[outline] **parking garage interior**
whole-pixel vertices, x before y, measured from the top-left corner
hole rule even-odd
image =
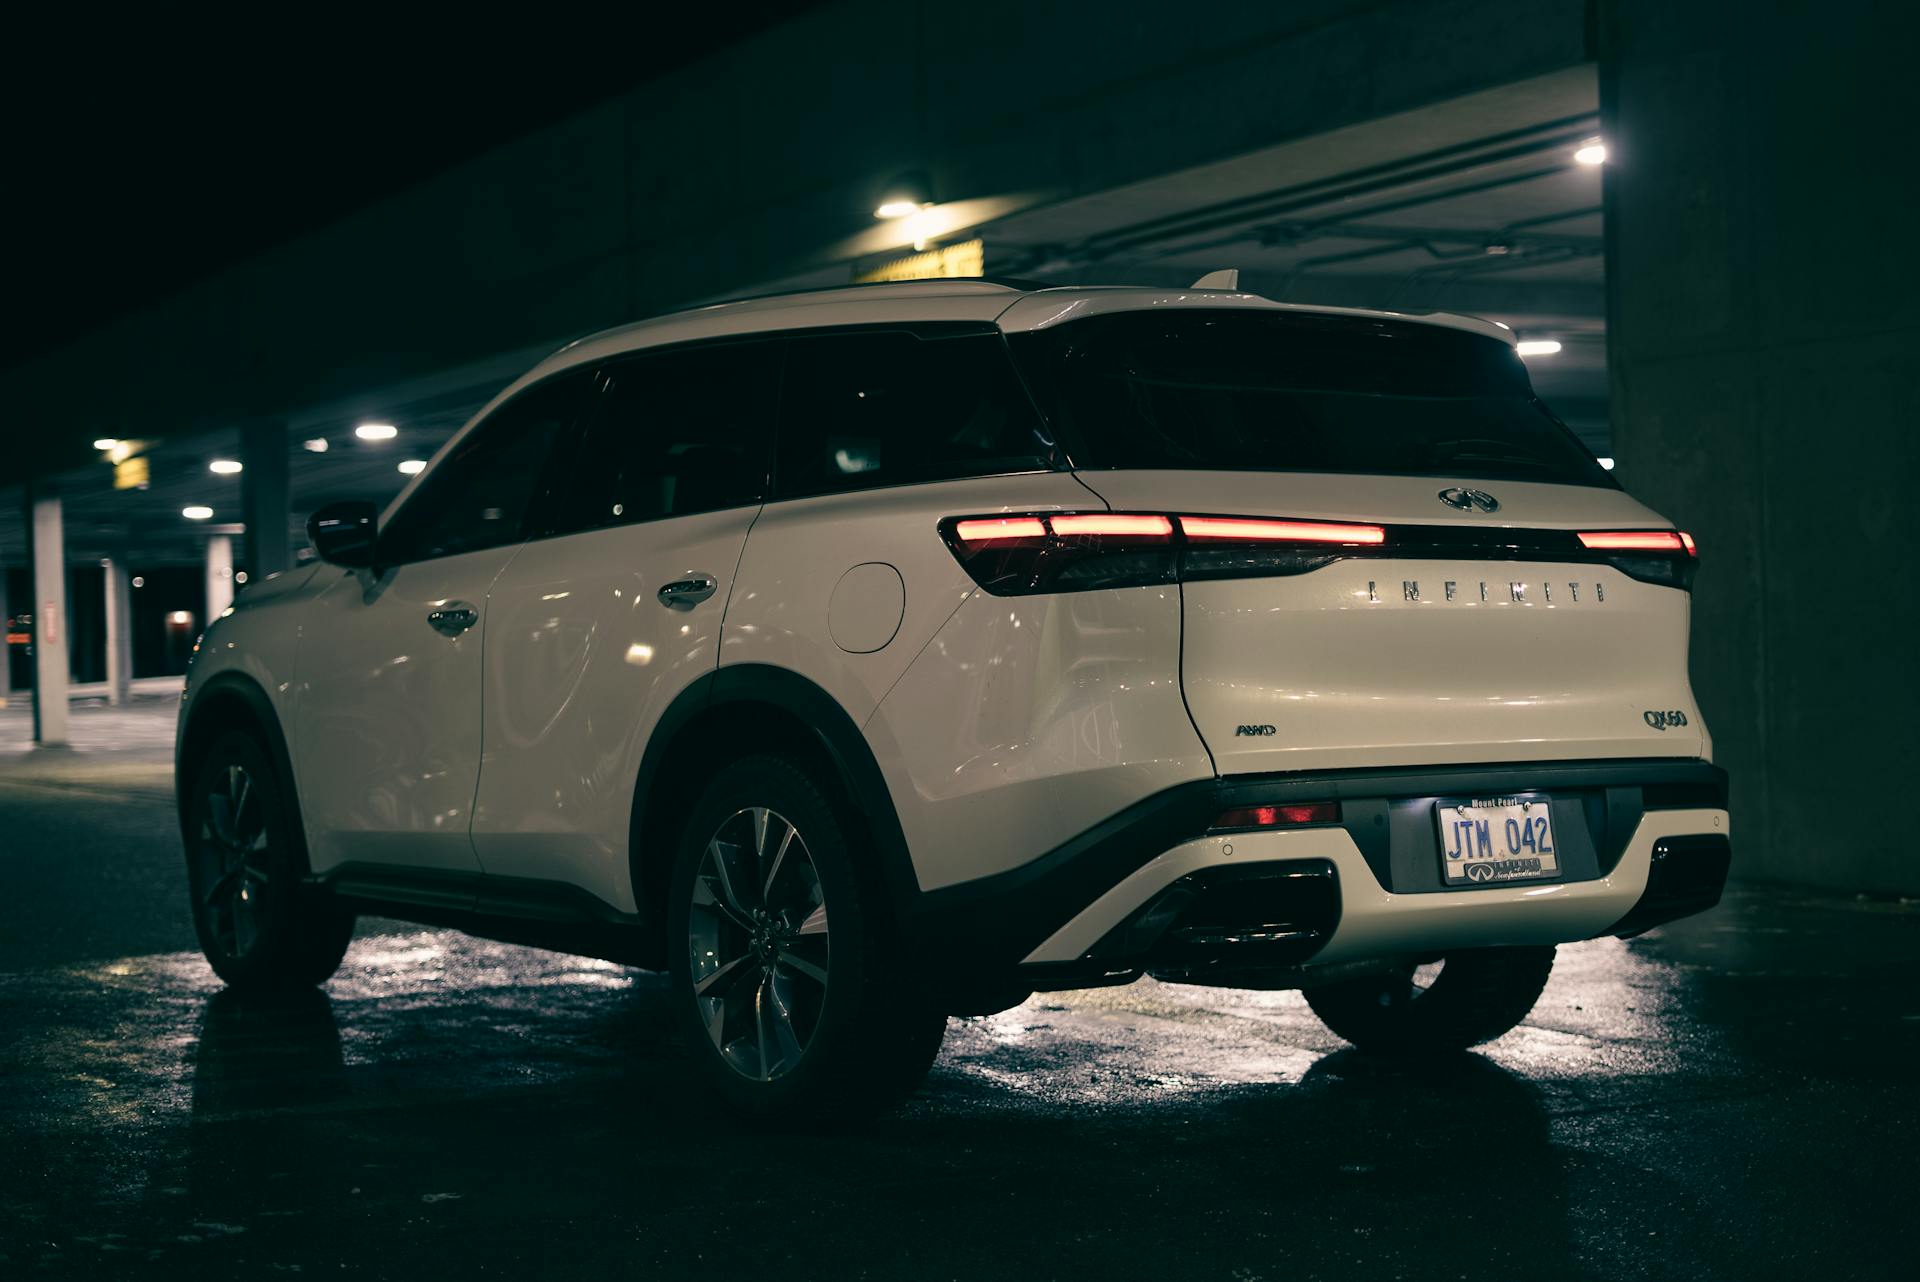
[[[27,1160],[0,1177],[0,1273],[252,1276],[287,1267],[402,1276],[461,1266],[525,1277],[591,1269],[846,1276],[1905,1276],[1889,1230],[1911,1208],[1920,1014],[1904,978],[1920,958],[1920,863],[1897,819],[1914,763],[1916,603],[1906,584],[1917,400],[1908,294],[1920,265],[1889,159],[1912,109],[1905,18],[1882,6],[1670,6],[1647,0],[1227,5],[1199,14],[996,4],[971,14],[843,0],[782,17],[493,146],[428,163],[396,188],[0,366],[0,611],[8,625],[0,682],[0,1008],[6,1128]],[[306,518],[331,499],[393,500],[468,420],[542,355],[599,328],[732,298],[955,270],[955,274],[1182,289],[1229,269],[1241,290],[1283,302],[1483,316],[1512,329],[1537,393],[1628,490],[1700,538],[1692,680],[1733,787],[1734,885],[1714,912],[1632,939],[1573,944],[1528,1023],[1480,1052],[1413,1067],[1370,1060],[1315,1026],[1297,995],[1162,984],[1040,995],[1010,1012],[956,1022],[927,1092],[862,1133],[801,1141],[756,1135],[680,1102],[661,976],[385,921],[365,921],[341,977],[292,1006],[261,1008],[224,992],[193,950],[173,809],[173,722],[195,638],[248,586],[311,558]]]

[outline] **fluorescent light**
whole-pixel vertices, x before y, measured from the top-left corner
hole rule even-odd
[[[410,459],[398,463],[398,471],[407,475],[414,475],[425,469],[426,461],[417,459]]]
[[[1580,164],[1590,166],[1599,166],[1607,161],[1608,151],[1606,146],[1600,138],[1593,138],[1582,144],[1573,154],[1574,160]]]
[[[931,207],[931,203],[904,199],[892,199],[881,203],[874,211],[876,219],[894,219],[906,217]]]
[[[329,443],[325,437],[308,439],[304,441],[304,448],[307,452],[320,453],[326,453],[329,447]]]
[[[182,509],[182,516],[190,520],[200,521],[210,519],[213,515],[213,508],[203,505],[190,505]]]
[[[115,448],[119,443],[118,438],[97,438],[92,443],[94,449],[101,451],[109,451]]]
[[[388,440],[393,439],[397,434],[397,429],[394,425],[385,423],[364,423],[355,428],[355,435],[361,439],[371,441]]]
[[[1601,456],[1596,459],[1602,468],[1610,471],[1615,468],[1615,459],[1611,457]]]
[[[239,461],[227,459],[216,459],[209,462],[209,470],[215,474],[226,475],[239,474],[243,469],[243,464]]]
[[[1556,340],[1524,340],[1517,343],[1516,348],[1518,354],[1523,357],[1551,355],[1562,351],[1562,344]]]

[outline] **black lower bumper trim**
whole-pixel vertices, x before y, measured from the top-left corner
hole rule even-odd
[[[1731,848],[1729,838],[1721,833],[1667,837],[1657,841],[1652,850],[1647,884],[1640,899],[1625,917],[1602,933],[1626,937],[1639,934],[1655,926],[1705,911],[1718,904],[1731,866]]]
[[[1299,965],[1320,949],[1332,935],[1341,913],[1338,877],[1332,862],[1322,859],[1211,866],[1178,879],[1152,897],[1089,950],[1088,956],[1108,966],[1122,966],[1155,972]]]

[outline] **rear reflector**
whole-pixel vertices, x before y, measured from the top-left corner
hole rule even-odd
[[[1336,802],[1318,802],[1242,807],[1228,810],[1220,814],[1211,826],[1212,830],[1241,829],[1263,829],[1335,824],[1340,822],[1340,805]]]
[[[1385,530],[1381,526],[1346,523],[1215,517],[1180,516],[1181,531],[1190,539],[1262,542],[1266,541],[1375,545],[1385,543]]]
[[[1586,549],[1604,551],[1693,552],[1691,538],[1674,531],[1610,531],[1606,532],[1581,532],[1578,536],[1581,543]]]

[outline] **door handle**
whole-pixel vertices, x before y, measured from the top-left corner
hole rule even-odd
[[[690,608],[712,597],[718,589],[717,579],[710,575],[696,573],[684,579],[665,584],[657,592],[658,599],[669,608]]]
[[[478,620],[478,612],[472,605],[459,601],[448,601],[436,607],[428,613],[427,620],[434,630],[447,637],[457,637],[473,626]]]

